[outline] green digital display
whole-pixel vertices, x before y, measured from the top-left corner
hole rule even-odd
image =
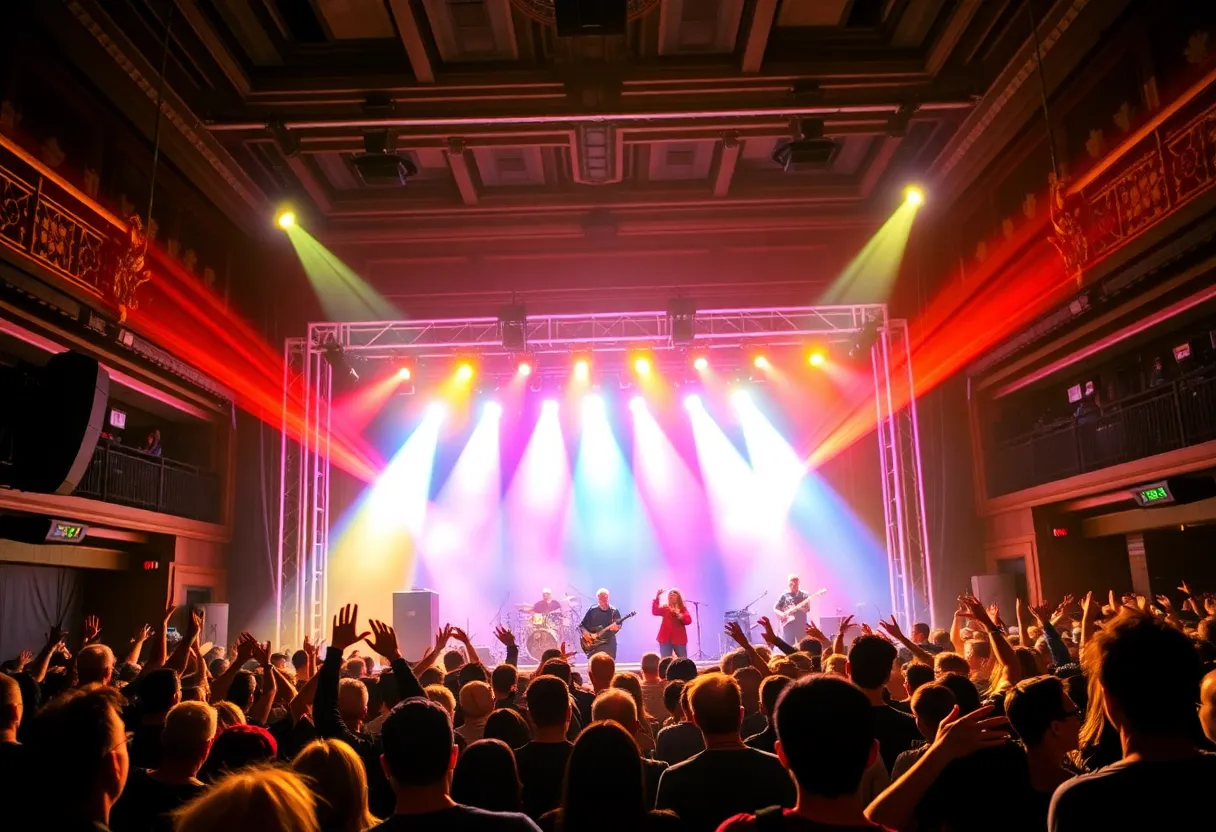
[[[50,525],[49,531],[47,535],[47,540],[55,540],[75,543],[84,539],[89,528],[85,525],[53,520]]]
[[[1161,504],[1167,504],[1176,502],[1176,498],[1167,481],[1161,481],[1136,488],[1132,493],[1135,500],[1139,506],[1144,507]]]

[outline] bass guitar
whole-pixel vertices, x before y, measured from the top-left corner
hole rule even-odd
[[[609,624],[592,631],[588,631],[584,630],[581,634],[580,639],[581,645],[584,653],[588,655],[606,642],[609,634],[608,630]],[[637,612],[630,612],[622,617],[619,621],[614,622],[619,626],[629,619],[635,616]]]

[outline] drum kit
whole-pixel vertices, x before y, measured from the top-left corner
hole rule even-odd
[[[579,627],[582,617],[582,605],[578,598],[568,596],[559,601],[561,608],[548,613],[534,612],[532,604],[518,604],[519,610],[515,614],[512,630],[522,655],[539,664],[544,653],[549,650],[558,650],[564,642],[570,650],[579,644]]]

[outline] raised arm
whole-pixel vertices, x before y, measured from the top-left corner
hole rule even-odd
[[[224,673],[214,680],[211,690],[211,702],[223,701],[233,681],[244,665],[252,657],[254,648],[257,643],[253,636],[246,632],[242,632],[238,638],[236,655],[230,663]]]
[[[844,642],[845,633],[852,624],[854,618],[853,614],[840,619],[838,630],[833,642],[833,653],[844,655],[846,654]]]
[[[762,628],[762,636],[766,643],[779,650],[786,655],[790,655],[798,651],[795,648],[776,635],[775,631],[768,617],[761,617],[756,621]]]
[[[138,663],[143,646],[152,633],[150,625],[146,624],[136,630],[129,643],[129,647],[126,655],[124,661],[131,664]]]
[[[455,627],[451,630],[453,638],[455,638],[465,646],[467,661],[471,664],[482,664],[481,660],[468,635],[461,628]]]
[[[660,600],[662,593],[662,588],[656,592],[655,597],[652,602],[652,615],[657,616],[662,616],[663,612]]]
[[[1014,650],[999,627],[979,600],[973,596],[965,595],[961,600],[967,606],[970,617],[979,622],[987,633],[993,654],[1001,669],[1001,676],[993,693],[1017,683],[1021,677],[1021,671]]]
[[[897,641],[909,650],[915,662],[931,667],[935,666],[933,656],[912,641],[903,634],[894,615],[892,615],[890,621],[879,619],[879,627],[893,639]]]
[[[49,631],[46,643],[28,667],[27,671],[31,679],[37,683],[41,683],[45,678],[51,657],[58,647],[63,644],[66,633],[57,626],[52,625]]]
[[[205,612],[201,607],[191,610],[191,618],[189,628],[185,637],[180,641],[173,654],[165,662],[163,666],[175,670],[180,675],[185,672],[190,655],[191,646],[202,630],[205,619]]]
[[[768,666],[752,646],[746,634],[737,622],[730,622],[726,627],[726,632],[746,653],[752,666],[760,672],[762,676],[766,677],[772,674]]]
[[[372,619],[369,623],[372,631],[372,637],[366,641],[374,651],[388,660],[392,668],[394,681],[398,688],[398,695],[401,700],[425,697],[425,692],[414,673],[400,653],[395,631],[389,624]]]
[[[314,701],[314,722],[319,736],[340,739],[356,749],[363,747],[363,740],[348,729],[341,717],[338,708],[338,693],[340,672],[344,650],[371,635],[370,631],[356,632],[357,606],[346,605],[334,616],[332,634],[325,658],[318,673],[319,678]]]
[[[513,633],[508,629],[499,625],[495,630],[495,637],[506,647],[506,654],[505,663],[512,666],[518,666],[518,661],[519,649]]]
[[[1020,644],[1027,647],[1031,647],[1028,641],[1029,618],[1027,614],[1027,604],[1024,604],[1021,598],[1016,597],[1015,614],[1019,635]]]
[[[950,634],[950,639],[953,651],[962,656],[965,652],[964,640],[962,636],[963,622],[966,617],[966,611],[960,602],[960,607],[954,613],[951,625]]]
[[[1051,604],[1046,603],[1029,607],[1031,612],[1043,632],[1043,636],[1049,651],[1053,665],[1059,667],[1071,663],[1072,659],[1068,650],[1051,620]]]
[[[277,693],[277,681],[270,658],[271,654],[271,641],[257,644],[253,657],[262,665],[264,685],[263,693],[252,705],[247,715],[248,722],[265,726],[268,721]]]

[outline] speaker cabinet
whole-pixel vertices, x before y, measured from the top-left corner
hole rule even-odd
[[[229,644],[228,633],[229,605],[225,603],[203,603],[196,606],[205,612],[204,628],[200,636],[200,643],[210,642],[215,646],[226,650]]]
[[[393,625],[398,637],[398,642],[402,655],[410,661],[418,661],[432,643],[439,626],[438,594],[430,590],[412,590],[393,593]]]
[[[23,409],[14,445],[14,483],[18,489],[31,492],[69,495],[75,490],[91,460],[103,427],[107,409],[110,382],[108,371],[95,360],[79,353],[69,351],[53,356],[41,370],[37,384]]]

